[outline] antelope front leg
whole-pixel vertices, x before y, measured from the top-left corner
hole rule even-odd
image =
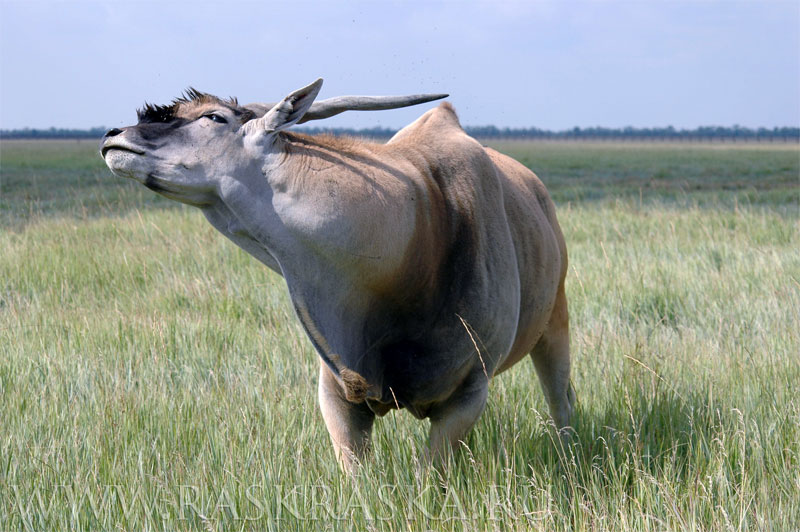
[[[328,366],[322,360],[319,381],[319,401],[323,417],[334,447],[335,454],[340,464],[345,471],[352,473],[365,454],[369,446],[369,439],[375,415],[364,402],[358,404],[347,401],[341,386]]]
[[[436,462],[443,463],[448,452],[456,450],[459,443],[475,423],[485,407],[488,393],[488,378],[481,369],[473,372],[447,400],[435,406],[431,411],[429,415],[431,421],[430,434],[430,459]]]

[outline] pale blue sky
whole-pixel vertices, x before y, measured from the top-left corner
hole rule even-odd
[[[320,98],[344,94],[380,94],[448,92],[464,124],[564,129],[576,126],[667,126],[689,129],[700,125],[797,126],[800,122],[800,1],[510,1],[278,2],[18,1],[0,0],[0,128],[123,126],[135,122],[135,109],[145,101],[165,104],[188,86],[223,96],[238,95],[240,102],[273,101],[320,76],[326,79]],[[399,127],[419,116],[423,108],[377,113],[347,113],[325,123],[332,126]]]

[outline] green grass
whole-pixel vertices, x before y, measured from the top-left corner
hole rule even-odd
[[[111,174],[99,155],[99,141],[76,140],[66,141],[25,141],[11,140],[0,143],[0,166],[2,173],[0,184],[0,228],[16,228],[48,218],[58,218],[66,216],[81,219],[124,215],[137,209],[158,208],[174,208],[173,203],[132,182],[125,182]]]
[[[736,146],[729,144],[683,144],[663,143],[641,144],[619,143],[533,143],[525,141],[500,141],[494,146],[541,174],[551,188],[554,197],[559,203],[614,198],[638,198],[677,202],[683,204],[718,205],[722,202],[734,201],[774,205],[787,204],[798,205],[798,151],[795,144],[744,144]]]
[[[349,530],[793,530],[800,527],[800,221],[798,214],[798,147],[715,147],[517,143],[500,145],[538,172],[555,196],[571,257],[568,288],[572,322],[573,378],[579,401],[572,442],[561,460],[553,443],[541,392],[531,364],[524,361],[492,383],[489,405],[454,463],[442,473],[418,466],[428,426],[403,412],[391,413],[376,423],[374,453],[354,480],[339,473],[316,402],[317,357],[293,315],[282,280],[217,234],[198,212],[157,199],[156,195],[110,176],[91,145],[74,143],[4,143],[0,155],[0,518],[3,530]]]

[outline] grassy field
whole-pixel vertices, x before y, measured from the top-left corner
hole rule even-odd
[[[94,142],[3,142],[0,157],[0,529],[11,530],[799,530],[800,521],[800,151],[797,146],[733,146],[507,143],[497,145],[535,170],[554,194],[570,253],[568,292],[572,316],[573,381],[579,398],[573,438],[561,459],[548,430],[545,404],[531,364],[524,361],[492,383],[488,408],[465,442],[462,454],[443,472],[418,466],[428,426],[403,412],[391,413],[376,423],[374,454],[354,480],[339,473],[316,402],[317,357],[294,317],[282,280],[216,233],[196,211],[162,200],[148,190],[112,177],[98,157]]]

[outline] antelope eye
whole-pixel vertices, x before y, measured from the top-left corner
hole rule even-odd
[[[208,118],[214,122],[223,124],[228,123],[226,119],[220,115],[215,113],[210,113],[202,116],[205,118]]]

